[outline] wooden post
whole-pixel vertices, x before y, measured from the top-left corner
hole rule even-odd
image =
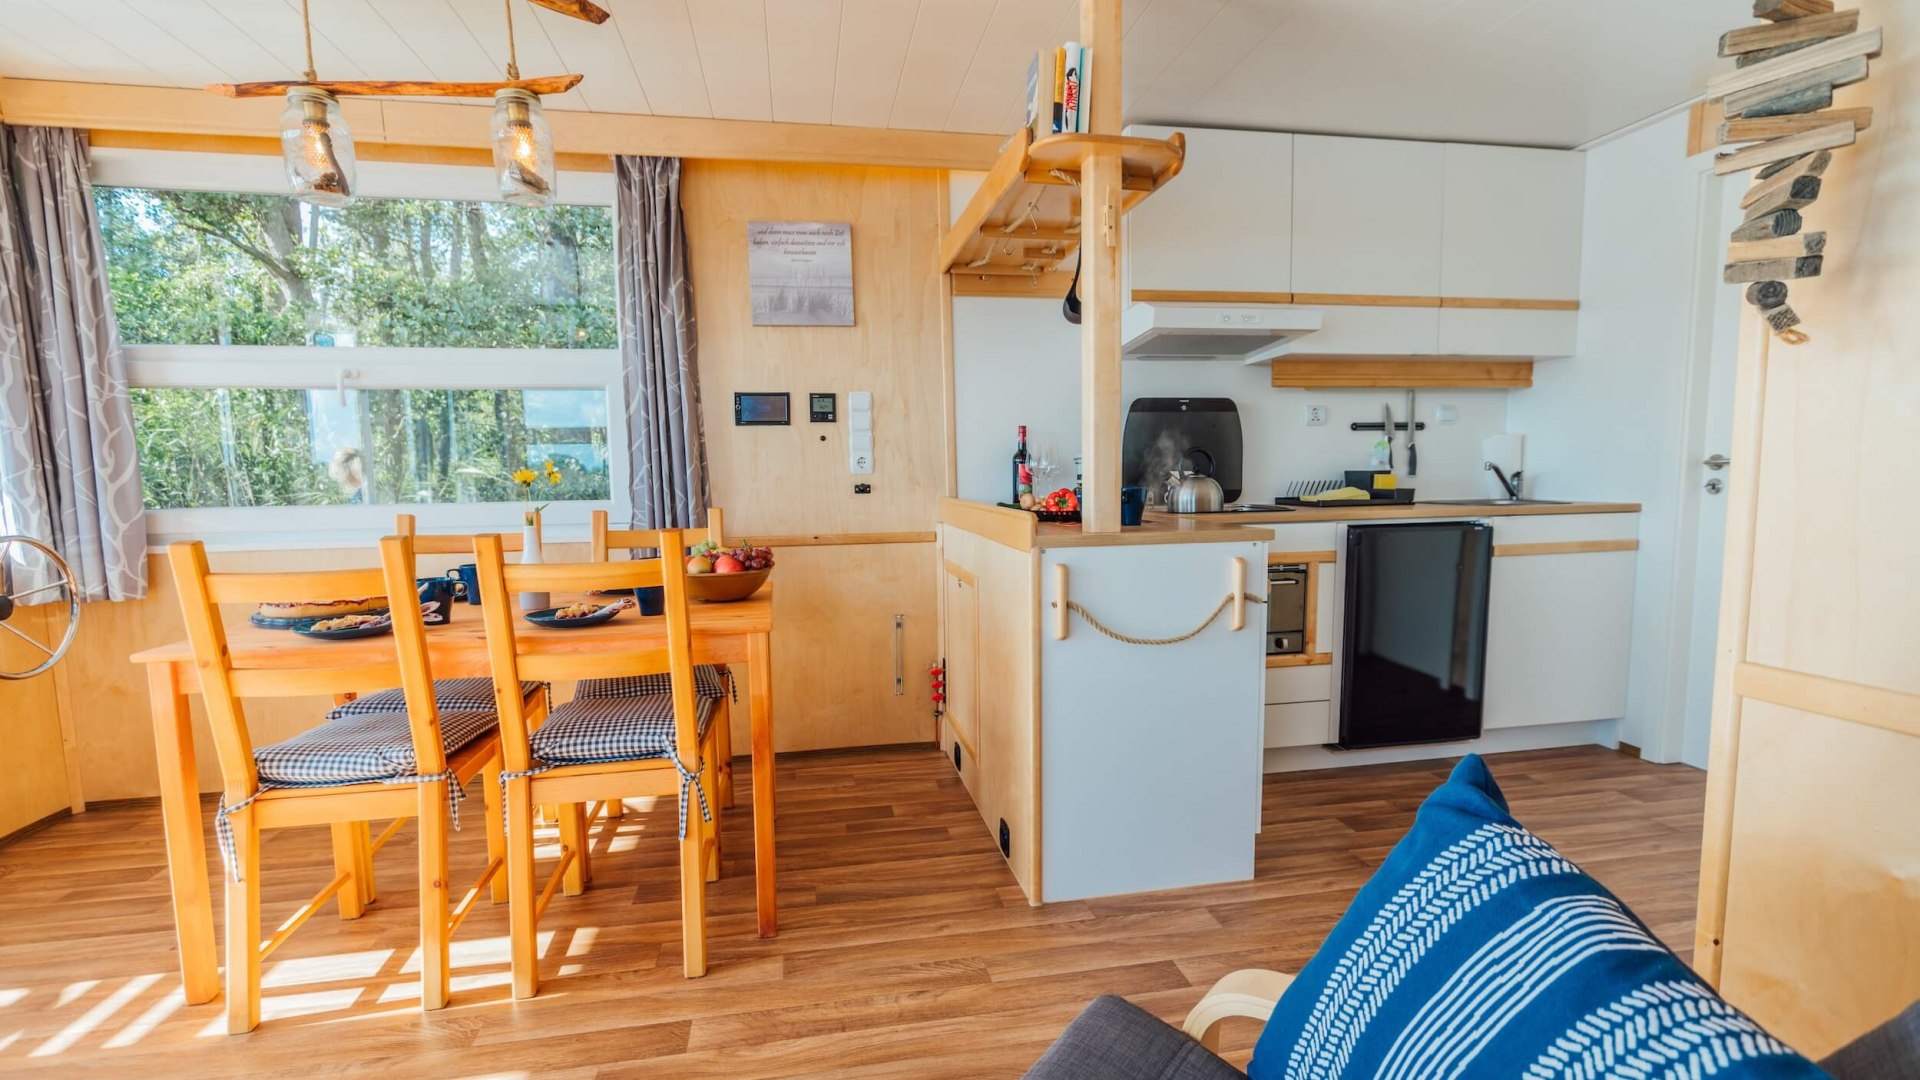
[[[1082,354],[1081,391],[1083,478],[1082,521],[1085,532],[1120,532],[1121,440],[1121,373],[1120,350],[1121,289],[1122,163],[1117,153],[1093,149],[1083,159],[1080,178],[1082,229],[1080,285]],[[1088,134],[1113,136],[1119,133],[1122,62],[1122,0],[1080,0],[1080,41],[1089,50],[1088,79],[1082,86],[1090,111]]]

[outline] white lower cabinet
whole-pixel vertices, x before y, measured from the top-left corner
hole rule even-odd
[[[1264,746],[1268,749],[1323,745],[1332,739],[1329,726],[1331,713],[1329,700],[1267,704],[1264,719]]]
[[[1495,556],[1490,581],[1484,727],[1491,729],[1614,719],[1625,715],[1630,634],[1636,551]]]

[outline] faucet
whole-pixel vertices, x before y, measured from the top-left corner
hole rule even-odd
[[[1515,470],[1510,477],[1500,469],[1498,465],[1491,461],[1485,461],[1483,469],[1493,472],[1510,499],[1517,502],[1522,499],[1520,492],[1524,474],[1523,470]]]

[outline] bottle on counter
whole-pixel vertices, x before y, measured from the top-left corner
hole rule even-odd
[[[1083,495],[1083,474],[1082,457],[1077,455],[1074,458],[1075,481],[1072,489],[1076,505],[1082,501]]]
[[[1017,505],[1023,490],[1031,494],[1031,474],[1027,470],[1029,455],[1027,444],[1027,427],[1022,425],[1018,427],[1018,439],[1016,449],[1012,457],[1012,481],[1010,502]]]

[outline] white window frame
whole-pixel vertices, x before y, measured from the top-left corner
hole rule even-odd
[[[542,517],[544,539],[563,542],[587,539],[592,510],[607,510],[618,520],[630,512],[630,469],[619,349],[587,349],[232,346],[196,345],[127,345],[129,386],[141,388],[280,388],[318,390],[600,389],[607,397],[610,499],[553,502]],[[524,506],[518,502],[158,509],[145,511],[151,551],[177,539],[203,539],[216,548],[328,548],[363,545],[391,532],[396,513],[414,513],[423,532],[469,533],[518,530]],[[94,150],[92,182],[104,186],[283,194],[286,180],[278,157],[132,150]],[[360,194],[368,197],[479,200],[497,199],[489,168],[362,161],[358,167]],[[562,173],[555,187],[566,204],[612,206],[614,181],[610,174]]]

